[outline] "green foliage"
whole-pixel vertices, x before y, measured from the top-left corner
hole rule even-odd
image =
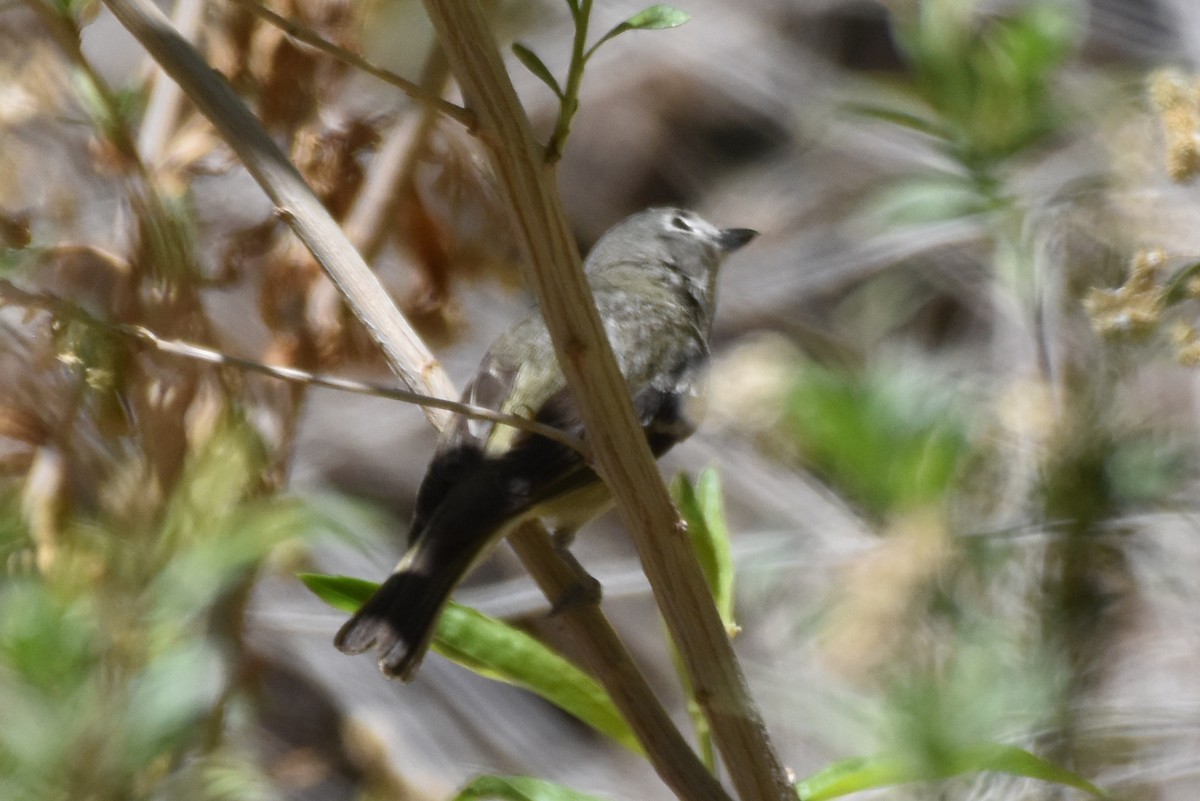
[[[592,678],[527,634],[501,621],[451,601],[439,619],[433,643],[434,650],[462,666],[491,679],[523,687],[547,700],[635,753],[641,753],[641,747],[603,688]],[[379,586],[375,583],[351,577],[302,574],[301,579],[310,590],[329,605],[346,612],[355,612]]]
[[[163,801],[191,801],[198,798],[207,801],[284,801],[285,795],[254,760],[253,749],[246,747],[225,746],[205,753],[189,765],[187,769],[167,782],[161,797]]]
[[[474,779],[455,796],[453,801],[485,801],[489,799],[498,799],[502,801],[600,801],[594,796],[582,793],[552,782],[530,777],[512,776],[508,777],[496,776],[481,776]]]
[[[590,57],[599,47],[622,33],[632,30],[657,30],[673,28],[685,24],[691,17],[685,12],[665,4],[656,4],[641,11],[611,29],[588,49],[585,55],[585,59]]]
[[[734,568],[719,475],[715,469],[709,468],[701,472],[693,485],[684,474],[679,474],[671,484],[671,493],[687,526],[694,550],[701,565],[719,613],[728,632],[732,635],[739,629],[734,618]]]
[[[1123,509],[1137,509],[1162,502],[1184,485],[1189,452],[1180,442],[1172,438],[1165,432],[1134,433],[1117,439],[1104,461],[1104,476],[1107,486],[1111,487],[1115,504]]]
[[[1110,798],[1108,794],[1082,778],[1023,749],[997,743],[956,743],[944,762],[937,766],[912,762],[906,752],[880,754],[865,758],[855,758],[838,761],[795,785],[800,801],[823,801],[867,790],[915,782],[938,780],[978,772],[993,771],[1031,778],[1075,788],[1100,798]]]
[[[975,12],[974,3],[960,0],[920,0],[912,14],[899,11],[894,15],[896,37],[913,73],[912,90],[930,113],[923,126],[928,131],[939,131],[943,145],[955,159],[972,168],[986,168],[1033,145],[1060,126],[1063,109],[1053,91],[1052,78],[1074,48],[1079,32],[1070,3],[1031,1],[1007,17],[986,17]]]
[[[997,207],[994,201],[981,195],[978,187],[971,177],[944,171],[927,171],[919,174],[897,179],[875,193],[861,210],[865,218],[884,230],[964,218],[988,212]]]
[[[593,0],[566,0],[575,27],[571,57],[565,82],[561,85],[539,56],[525,45],[518,42],[512,44],[512,51],[521,63],[553,92],[560,101],[559,113],[554,130],[546,147],[546,160],[551,163],[560,159],[568,137],[572,121],[578,109],[580,88],[585,66],[600,46],[625,32],[633,30],[656,30],[677,27],[688,21],[689,14],[665,4],[655,4],[635,14],[612,28],[589,47],[587,41]]]
[[[551,89],[551,90],[561,101],[565,99],[563,90],[546,65],[532,50],[519,42],[514,42],[511,47],[514,54],[522,64],[534,75]]]
[[[95,0],[50,0],[49,4],[59,12],[74,19],[80,19],[95,8]]]
[[[694,484],[681,472],[671,484],[671,494],[687,527],[689,537],[722,621],[730,637],[735,636],[739,630],[734,617],[734,567],[719,475],[714,468],[703,470]],[[677,676],[687,695],[688,712],[698,741],[701,757],[710,769],[716,768],[716,754],[710,725],[690,683],[689,675],[673,642],[671,652]]]
[[[176,487],[157,515],[133,510],[132,517],[120,517],[116,507],[107,514],[66,519],[57,548],[40,559],[41,570],[0,574],[0,705],[5,711],[5,726],[0,727],[0,797],[74,797],[82,786],[95,798],[148,798],[182,778],[172,767],[205,745],[231,682],[229,656],[207,632],[209,615],[279,543],[305,528],[297,505],[250,496],[262,460],[256,438],[240,425],[222,424],[190,455]],[[4,507],[5,549],[17,553],[29,546],[29,532],[14,519],[15,506]]]
[[[912,132],[952,161],[950,166],[899,177],[867,203],[868,218],[890,226],[905,226],[1009,210],[1013,202],[1004,180],[1009,162],[1032,154],[1067,124],[1072,103],[1056,87],[1057,74],[1075,47],[1080,31],[1070,3],[1031,1],[1006,17],[981,14],[973,0],[921,0],[892,14],[895,37],[909,68],[909,80],[882,85],[886,100],[848,104],[851,111]]]
[[[942,596],[934,602],[939,609],[924,612],[925,620],[938,621],[951,632],[939,647],[889,666],[880,720],[872,729],[882,736],[886,748],[869,757],[839,760],[796,784],[802,801],[818,801],[876,788],[914,782],[926,782],[989,771],[1001,772],[1073,787],[1103,798],[1107,794],[1077,774],[1005,741],[1016,724],[1036,730],[1045,726],[1060,690],[1061,673],[1047,658],[1030,653],[1029,645],[1014,634],[1011,623],[984,612],[977,587],[960,598]],[[942,577],[951,595],[965,576],[952,574]]]
[[[787,401],[786,424],[800,455],[834,486],[875,515],[884,516],[891,512],[937,502],[944,497],[968,448],[966,422],[953,395],[939,390],[930,377],[907,372],[873,370],[857,375],[809,363],[799,371]]]

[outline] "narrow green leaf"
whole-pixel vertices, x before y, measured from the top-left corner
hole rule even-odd
[[[968,770],[988,770],[1002,772],[1072,787],[1088,793],[1099,798],[1111,798],[1110,794],[1069,770],[1046,760],[1026,750],[1013,746],[988,743],[978,747],[972,752],[978,767],[968,766]]]
[[[826,767],[817,773],[794,784],[801,801],[822,801],[869,789],[915,781],[923,777],[915,776],[913,771],[908,769],[908,763],[901,757],[890,754],[882,754],[869,757],[840,760]]]
[[[337,610],[350,613],[356,612],[376,590],[379,585],[374,582],[353,577],[306,573],[301,573],[298,577],[310,591],[327,604]]]
[[[591,677],[529,635],[501,621],[451,601],[439,620],[433,644],[434,651],[485,677],[526,688],[634,752],[642,754],[641,746],[603,688]],[[379,585],[352,577],[302,574],[300,578],[311,591],[332,607],[347,612],[355,612]]]
[[[1107,793],[1076,774],[1018,747],[994,743],[979,743],[964,746],[939,765],[916,761],[898,753],[886,753],[864,758],[853,758],[837,762],[795,785],[801,801],[822,801],[866,790],[912,782],[936,780],[976,772],[997,771],[1072,787],[1100,798],[1111,798]]]
[[[728,528],[725,519],[719,475],[711,467],[702,472],[693,486],[683,474],[679,475],[672,484],[672,493],[688,526],[689,535],[713,597],[726,629],[732,634],[737,631],[733,608],[734,602],[733,588],[734,572]]]
[[[563,91],[559,84],[542,60],[534,52],[524,45],[518,42],[514,42],[511,47],[514,54],[523,65],[534,75],[547,85],[558,98],[563,99]]]
[[[714,595],[718,608],[727,627],[735,627],[733,612],[734,597],[733,588],[735,575],[728,527],[725,516],[722,488],[718,472],[712,468],[706,468],[698,477],[696,487],[699,502],[706,525],[707,545],[711,550],[715,568]]]
[[[454,797],[453,801],[483,801],[487,799],[500,799],[504,801],[601,801],[597,797],[577,791],[559,784],[531,777],[515,776],[510,777],[486,775],[475,778]]]
[[[642,754],[641,746],[603,688],[591,677],[532,637],[519,630],[467,607],[450,603],[439,622],[434,647],[442,655],[486,677],[524,687],[563,709],[635,753]]]
[[[680,26],[689,21],[690,17],[688,13],[665,4],[655,4],[632,16],[623,22],[614,27],[592,45],[585,56],[585,60],[591,56],[602,44],[629,30],[643,30],[666,29]]]

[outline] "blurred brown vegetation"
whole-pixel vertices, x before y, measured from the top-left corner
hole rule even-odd
[[[1200,261],[1200,206],[1193,183],[1200,132],[1200,81],[1182,68],[1200,53],[1200,17],[1190,0],[801,2],[696,0],[682,29],[622,36],[592,61],[558,179],[583,247],[622,216],[655,203],[697,207],[711,220],[763,232],[723,275],[708,424],[666,461],[669,471],[715,465],[724,478],[737,572],[738,651],[785,760],[802,777],[841,757],[893,751],[918,764],[950,760],[962,741],[998,741],[1024,746],[1127,798],[1191,799],[1200,787],[1200,645],[1196,489],[1195,264]],[[476,772],[533,774],[613,797],[668,797],[647,766],[535,698],[435,659],[411,688],[383,683],[371,662],[334,653],[329,640],[339,621],[294,580],[299,568],[377,577],[392,563],[433,438],[418,410],[378,399],[341,396],[166,355],[128,335],[127,325],[275,364],[382,379],[380,359],[327,280],[226,147],[106,12],[90,5],[28,0],[0,8],[0,710],[0,798],[440,798]],[[517,250],[480,148],[463,127],[265,21],[246,2],[179,0],[175,20],[252,106],[456,378],[469,373],[490,338],[527,309],[516,282]],[[448,97],[456,93],[419,4],[279,0],[268,7],[306,30]],[[605,585],[606,605],[668,702],[684,711],[635,556],[613,526],[599,525],[576,549]],[[510,555],[498,552],[459,597],[569,649]],[[491,3],[498,39],[525,41],[561,76],[571,33],[563,2]],[[1076,791],[996,773],[884,789],[875,798],[1059,798]],[[511,73],[538,131],[550,133],[555,98],[513,60]],[[596,31],[628,17],[640,4],[599,2]]]

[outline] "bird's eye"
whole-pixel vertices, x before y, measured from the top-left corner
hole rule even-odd
[[[677,229],[690,232],[693,231],[692,226],[680,216],[674,216],[671,220],[671,225]]]

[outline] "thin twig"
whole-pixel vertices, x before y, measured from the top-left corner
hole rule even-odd
[[[470,418],[506,425],[548,438],[575,450],[587,459],[588,449],[582,441],[560,430],[532,420],[467,403],[429,396],[395,387],[311,373],[300,369],[264,363],[231,355],[193,343],[164,338],[143,326],[107,322],[96,319],[75,305],[53,296],[25,291],[6,280],[0,278],[0,305],[13,304],[27,308],[45,310],[60,319],[70,318],[147,344],[164,353],[220,366],[228,366],[289,382],[387,398],[417,405],[442,409]]]
[[[231,366],[282,380],[354,393],[382,397],[422,406],[446,410],[465,417],[506,425],[545,437],[571,448],[587,458],[589,452],[584,443],[560,430],[529,419],[454,400],[433,397],[395,387],[316,374],[290,367],[271,365],[230,355],[179,340],[166,340],[141,326],[116,326],[113,330],[148,343],[163,352],[214,364]],[[4,282],[0,280],[0,294],[5,290]]]
[[[399,89],[411,98],[427,105],[460,123],[470,131],[475,130],[476,116],[469,110],[448,101],[417,83],[386,69],[373,64],[365,59],[329,41],[310,29],[267,8],[255,0],[233,0],[239,5],[269,23],[279,28],[293,38]]]

